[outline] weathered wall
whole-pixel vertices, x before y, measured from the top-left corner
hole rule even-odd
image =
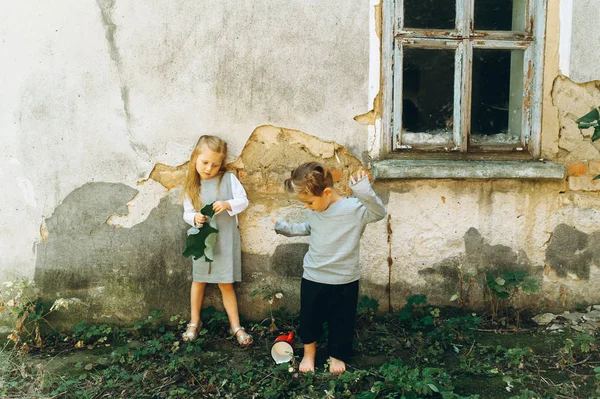
[[[284,292],[283,304],[290,310],[297,309],[301,261],[308,245],[305,238],[288,239],[274,234],[269,217],[302,220],[304,208],[283,192],[281,182],[297,164],[317,158],[334,170],[338,189],[346,194],[349,175],[368,164],[373,134],[381,117],[380,98],[371,92],[380,75],[372,54],[379,52],[378,33],[381,7],[374,2],[344,2],[292,1],[276,5],[266,1],[222,2],[146,2],[143,7],[122,1],[99,0],[95,3],[70,2],[0,7],[5,22],[0,26],[0,54],[9,54],[0,66],[0,87],[4,88],[0,110],[0,129],[6,149],[0,154],[0,182],[5,188],[0,197],[0,281],[21,277],[33,280],[44,297],[79,297],[86,305],[76,308],[76,317],[128,323],[155,308],[170,313],[187,313],[191,263],[181,256],[185,234],[180,195],[188,155],[200,133],[218,134],[230,143],[230,169],[236,173],[249,193],[251,205],[240,217],[243,257],[243,283],[238,286],[241,313],[253,318],[263,317],[268,303],[249,294],[260,288]],[[575,83],[558,73],[558,32],[548,28],[545,59],[542,157],[568,165],[567,181],[458,181],[442,180],[378,181],[373,186],[387,206],[389,218],[368,226],[361,245],[362,293],[379,299],[383,310],[400,308],[410,294],[427,294],[430,302],[446,305],[458,288],[457,267],[479,272],[525,269],[542,284],[542,293],[518,298],[524,306],[554,309],[600,300],[598,289],[600,198],[592,176],[600,173],[599,147],[573,121],[600,103],[599,82]],[[549,1],[548,27],[558,26],[558,3]],[[217,288],[208,289],[206,305],[221,306]],[[481,290],[473,289],[472,305],[481,306]]]
[[[368,4],[343,2],[293,1],[274,6],[268,1],[219,2],[173,1],[150,1],[141,6],[127,1],[101,0],[95,2],[66,1],[57,3],[37,2],[1,5],[0,48],[3,60],[0,66],[1,107],[0,118],[4,150],[0,155],[0,183],[7,188],[0,196],[0,276],[4,279],[18,275],[32,277],[37,260],[36,245],[41,241],[40,226],[73,191],[90,182],[120,183],[137,189],[137,182],[146,178],[157,163],[177,166],[185,162],[199,134],[215,133],[229,141],[232,160],[237,158],[254,128],[266,123],[293,127],[345,145],[364,159],[366,129],[351,118],[367,110],[366,89],[368,74]]]
[[[597,22],[600,18],[600,8],[597,0],[578,0],[571,3],[573,8],[571,41],[572,41],[569,64],[569,77],[576,82],[583,83],[594,80],[600,80],[600,69],[597,67],[600,62],[600,54],[596,51],[597,45],[600,40],[600,26]]]

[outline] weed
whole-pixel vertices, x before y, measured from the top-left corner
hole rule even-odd
[[[508,306],[510,302],[514,297],[517,292],[521,291],[527,294],[538,292],[540,288],[539,283],[533,278],[527,275],[527,272],[520,270],[512,272],[506,271],[500,275],[486,274],[487,298],[488,301],[493,323],[498,322],[505,326],[509,325],[509,311]],[[519,311],[516,309],[516,323],[519,324]],[[504,317],[499,318],[499,312],[504,311]]]
[[[457,267],[457,272],[459,283],[459,288],[458,292],[451,297],[449,301],[458,301],[459,307],[463,309],[470,304],[470,294],[476,280],[476,273],[469,270],[464,272],[462,265],[459,264]]]

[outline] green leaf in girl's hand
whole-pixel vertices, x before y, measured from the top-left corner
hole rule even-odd
[[[199,228],[197,233],[189,234],[186,240],[186,248],[183,253],[184,257],[193,256],[193,260],[197,260],[204,256],[207,262],[212,262],[214,251],[214,247],[218,231],[214,217],[214,211],[211,204],[205,206],[201,209],[201,213],[209,217],[210,218],[209,223],[205,223]]]
[[[208,235],[205,240],[205,247],[204,254],[207,262],[212,262],[214,255],[214,247],[216,243],[217,235],[218,234],[213,232]]]
[[[213,204],[215,203],[212,203],[205,206],[201,209],[200,213],[211,218],[214,216],[215,212],[213,209]]]

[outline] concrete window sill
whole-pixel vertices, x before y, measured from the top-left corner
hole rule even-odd
[[[374,178],[378,180],[393,179],[550,179],[559,180],[565,178],[565,165],[545,161],[529,160],[495,161],[469,160],[423,160],[390,159],[379,161],[373,161]]]

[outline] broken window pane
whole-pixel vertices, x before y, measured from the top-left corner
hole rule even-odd
[[[403,60],[402,105],[402,145],[451,145],[453,141],[453,129],[455,50],[426,49],[405,47]]]
[[[524,50],[473,49],[472,87],[471,143],[475,145],[500,144],[520,144],[523,101],[523,86]]]
[[[525,29],[526,6],[527,0],[475,0],[474,13],[474,30],[480,30],[503,31],[514,31],[523,32]]]
[[[456,8],[456,0],[404,0],[404,28],[428,29],[455,30]]]

